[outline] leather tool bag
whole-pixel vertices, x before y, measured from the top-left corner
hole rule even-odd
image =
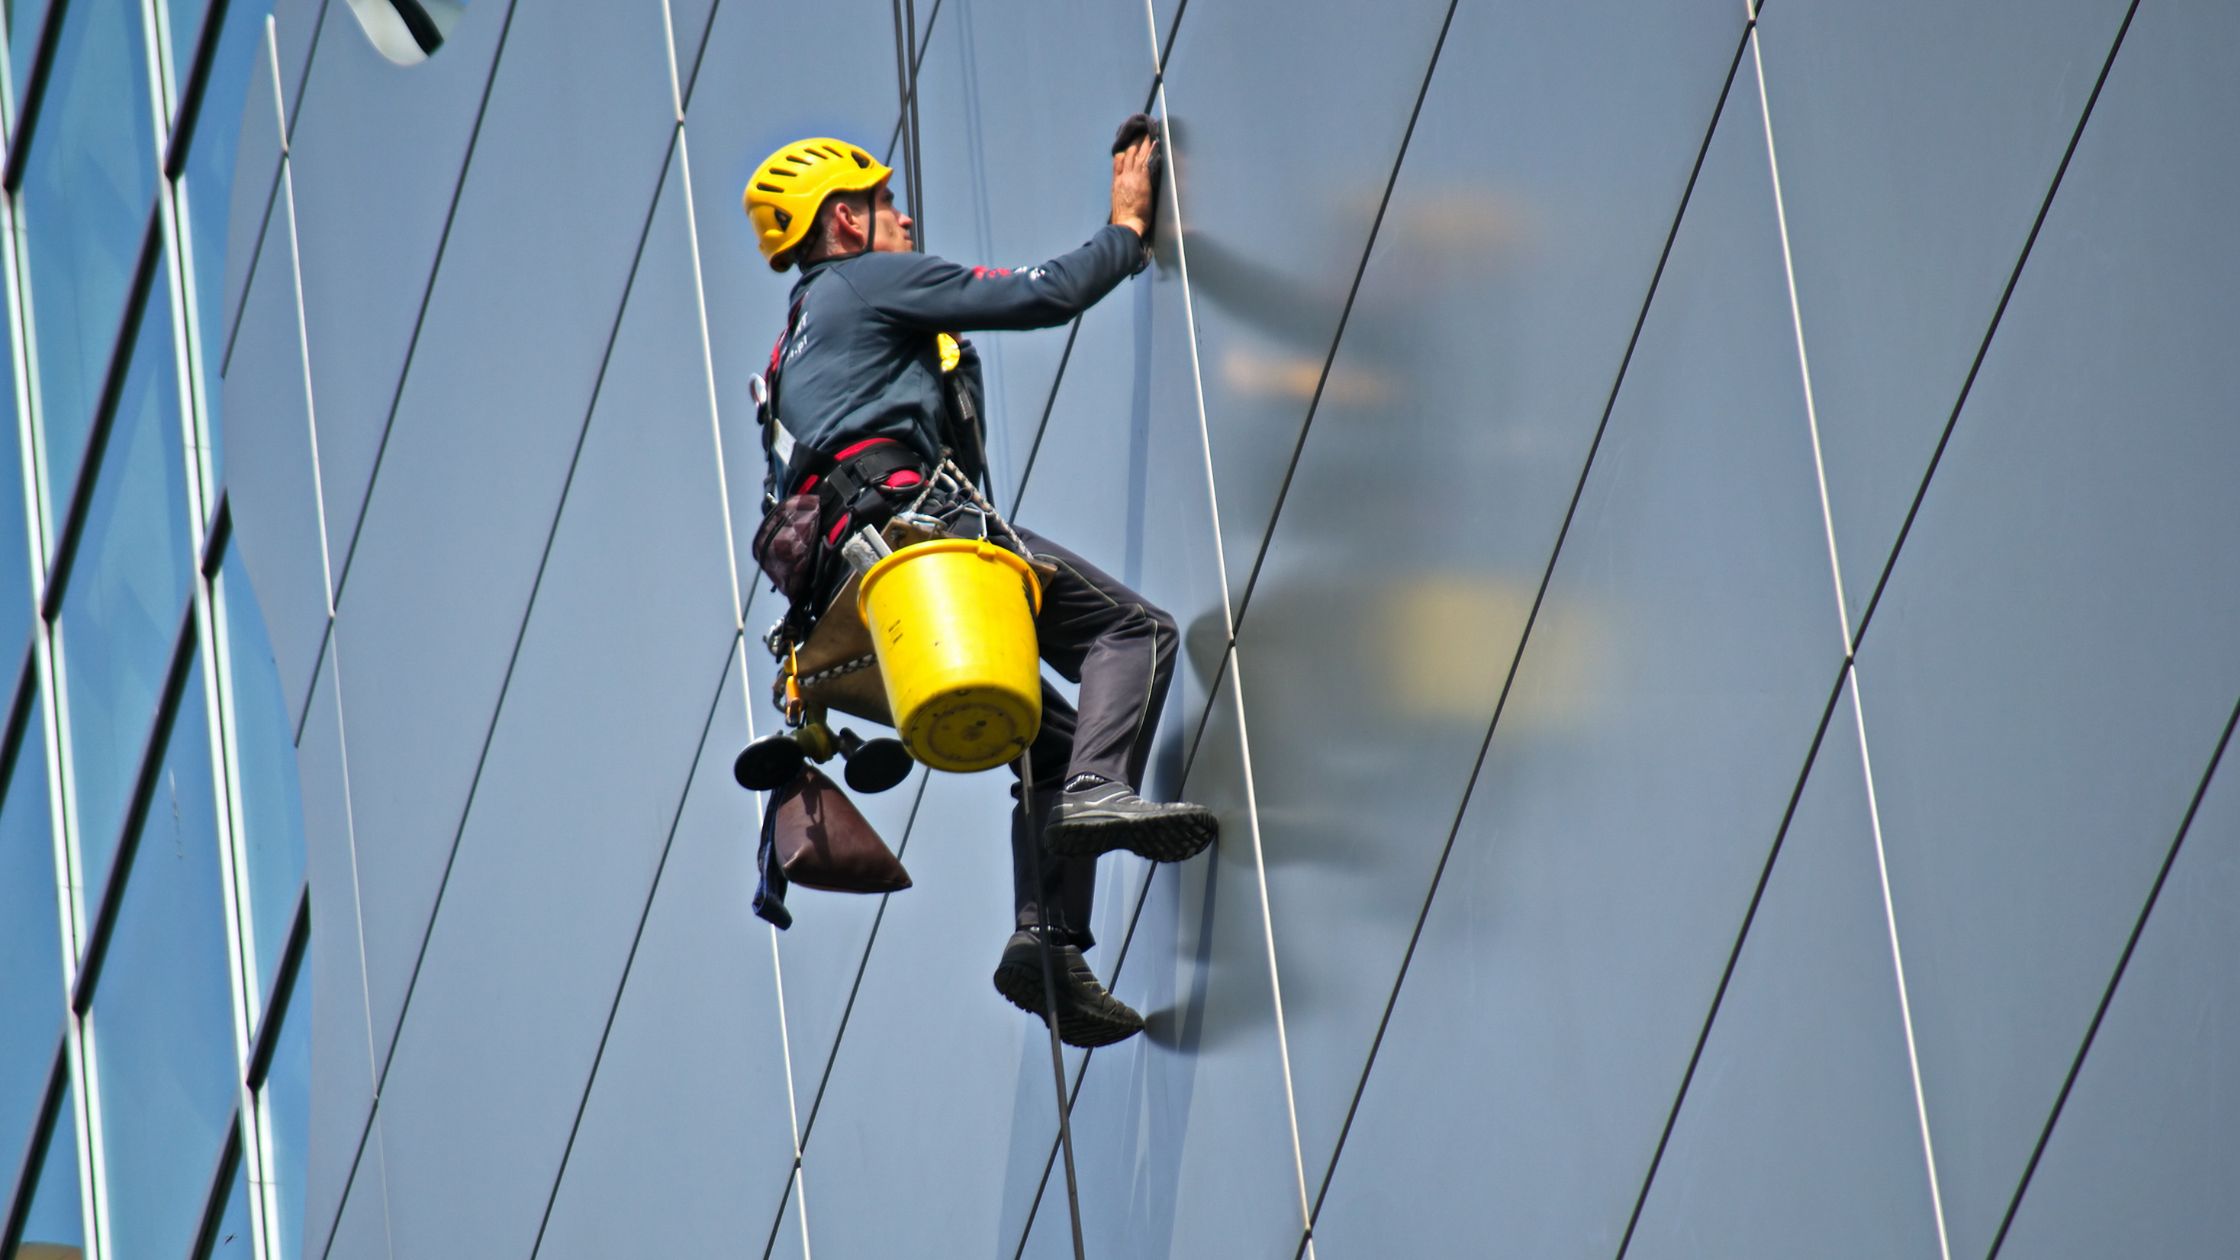
[[[786,882],[832,892],[885,893],[909,888],[913,882],[904,867],[842,791],[814,766],[805,767],[793,782],[775,792],[765,817],[765,840]]]

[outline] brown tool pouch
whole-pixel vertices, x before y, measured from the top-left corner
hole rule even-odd
[[[772,854],[786,881],[827,892],[885,893],[909,888],[912,881],[902,865],[839,787],[814,766],[808,766],[794,781],[774,793],[766,815]]]

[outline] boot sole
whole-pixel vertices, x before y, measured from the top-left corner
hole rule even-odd
[[[1061,1041],[1077,1048],[1095,1048],[1116,1043],[1142,1030],[1140,1021],[1125,1021],[1061,1004],[1058,1009],[1058,1034]],[[1000,964],[993,977],[996,990],[1015,1006],[1047,1022],[1046,992],[1042,967],[1039,958],[1024,962],[1007,960]]]
[[[1218,822],[1210,810],[1160,815],[1097,815],[1050,823],[1045,832],[1045,846],[1053,855],[1072,857],[1092,857],[1122,848],[1155,862],[1183,861],[1207,849],[1218,836]]]

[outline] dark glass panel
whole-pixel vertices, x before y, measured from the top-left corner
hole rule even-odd
[[[0,802],[0,1028],[9,1032],[0,1038],[0,1178],[15,1177],[14,1161],[24,1152],[46,1093],[67,1010],[60,908],[64,886],[56,877],[43,704],[34,699],[30,722]],[[0,1179],[0,1214],[14,1198],[12,1183]]]
[[[22,1236],[23,1250],[29,1251],[34,1244],[82,1250],[85,1246],[85,1228],[80,1179],[75,1089],[66,1088],[48,1139],[41,1170],[33,1195]]]
[[[185,1255],[196,1238],[216,1159],[238,1104],[238,1072],[211,753],[200,665],[191,671],[163,751],[163,762],[143,818],[124,897],[95,991],[91,1019],[101,1089],[110,1248],[116,1256]]]
[[[87,912],[92,914],[105,884],[131,786],[145,752],[155,708],[182,621],[191,582],[186,477],[169,299],[159,286],[150,295],[65,592],[58,631],[80,863]]]
[[[129,0],[76,0],[64,16],[54,76],[50,78],[18,198],[26,269],[51,518],[60,523],[76,481],[93,414],[118,337],[127,295],[148,226],[157,184],[158,157],[149,106],[139,6]]]

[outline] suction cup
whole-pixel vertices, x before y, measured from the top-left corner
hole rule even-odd
[[[742,787],[752,791],[768,791],[783,786],[800,773],[805,763],[804,752],[791,736],[783,733],[762,737],[749,744],[735,759],[734,768],[735,779]]]
[[[877,793],[893,788],[905,780],[911,772],[914,762],[904,745],[896,738],[880,738],[867,741],[844,729],[840,735],[840,750],[846,762],[844,778],[849,787],[864,793]]]

